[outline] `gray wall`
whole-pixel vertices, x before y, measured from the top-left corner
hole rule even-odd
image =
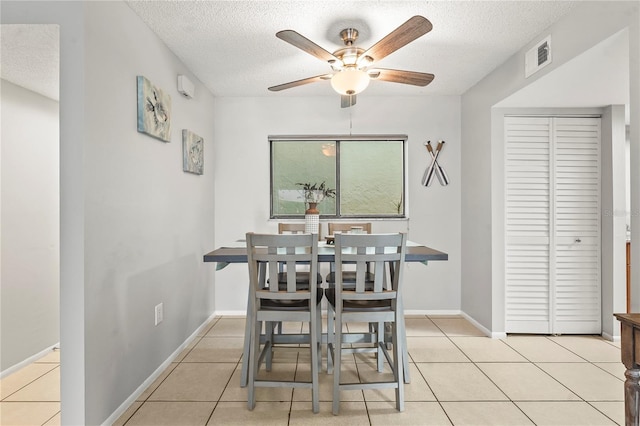
[[[101,424],[214,312],[213,267],[202,263],[202,255],[214,245],[214,199],[213,148],[214,108],[213,97],[187,69],[123,2],[2,2],[2,23],[60,23],[61,44],[60,146],[61,188],[61,362],[62,424]],[[166,144],[136,131],[136,75],[143,75],[170,94],[173,102],[172,141]],[[199,176],[182,172],[181,129],[189,129],[205,139],[205,175]],[[196,97],[192,100],[183,99],[176,90],[177,74],[187,74],[196,85]],[[164,302],[164,322],[154,327],[154,305]]]
[[[215,123],[213,97],[175,56],[124,3],[102,2],[87,2],[85,16],[86,122],[88,139],[85,144],[85,289],[87,424],[102,422],[109,415],[212,314],[214,306],[213,266],[202,262],[202,255],[213,248],[214,236],[214,130]],[[136,131],[136,75],[143,75],[172,97],[171,142],[165,143]],[[204,138],[204,175],[183,172],[182,129],[187,129]],[[177,93],[177,78],[179,74],[187,75],[196,85],[196,96],[190,100]],[[164,322],[154,327],[154,306],[164,303]]]
[[[2,341],[0,356],[0,371],[5,371],[59,343],[59,255],[59,145],[58,102],[3,80],[1,81],[1,173],[1,263],[0,292],[1,298],[0,321]]]
[[[638,2],[586,2],[534,39],[519,52],[465,93],[462,98],[462,233],[464,240],[462,248],[462,310],[485,327],[496,333],[504,332],[504,313],[500,301],[504,296],[495,290],[504,286],[496,278],[501,263],[497,261],[495,241],[497,241],[503,226],[502,212],[494,210],[495,194],[493,185],[503,185],[497,178],[502,173],[493,166],[501,150],[493,146],[492,131],[492,107],[503,99],[550,72],[609,36],[628,26],[637,26],[638,16]],[[536,41],[551,33],[553,42],[553,62],[526,80],[524,76],[524,54]],[[632,129],[639,125],[633,113],[633,105],[640,103],[638,91],[632,87],[631,103],[632,107]],[[637,63],[639,50],[637,44],[630,48],[630,64]]]

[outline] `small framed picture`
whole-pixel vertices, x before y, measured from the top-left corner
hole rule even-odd
[[[144,76],[137,76],[137,130],[165,142],[170,142],[171,136],[171,100],[170,96],[154,85]]]
[[[204,142],[203,138],[188,130],[183,129],[182,133],[183,149],[183,170],[186,172],[202,175],[203,173],[203,166],[204,158],[203,154]]]

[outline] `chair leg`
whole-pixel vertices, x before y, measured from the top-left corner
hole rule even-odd
[[[394,362],[393,368],[394,376],[397,386],[395,390],[396,396],[396,407],[398,411],[404,411],[404,381],[403,372],[405,368],[402,361],[406,358],[403,338],[400,331],[401,326],[396,318],[392,325],[393,352],[394,352],[393,356]]]
[[[319,304],[317,311],[316,312],[317,335],[317,341],[316,348],[318,352],[318,366],[320,372],[322,369],[322,349],[321,351],[322,345],[322,311]]]
[[[333,308],[329,302],[327,305],[327,347],[329,348],[329,344],[333,343],[335,338],[334,333],[334,313]],[[334,365],[333,354],[328,348],[327,353],[327,373],[330,374],[334,371]]]
[[[254,302],[251,296],[250,290],[247,303],[247,315],[245,319],[245,328],[244,343],[242,359],[241,377],[240,386],[245,387],[247,386],[248,378],[249,361],[251,354],[250,349],[251,345],[251,341],[252,331],[254,327],[253,311],[254,307],[253,304]]]
[[[384,369],[384,354],[382,348],[383,343],[384,345],[385,335],[385,323],[383,322],[376,323],[376,328],[377,346],[377,366],[378,372],[382,373]]]
[[[255,407],[256,398],[255,395],[255,380],[257,376],[258,368],[258,363],[260,348],[260,336],[262,327],[261,322],[256,320],[252,325],[252,330],[250,342],[250,351],[249,349],[250,356],[248,368],[248,409],[252,411]]]
[[[399,338],[402,343],[403,347],[402,356],[403,354],[402,361],[404,377],[404,382],[408,384],[410,383],[409,361],[408,350],[405,321],[403,312],[400,306],[398,313],[397,323]]]
[[[333,384],[333,398],[332,411],[334,415],[338,415],[340,407],[340,381],[341,365],[342,343],[342,320],[340,312],[336,311],[336,315],[334,327],[333,351],[333,359],[334,369],[333,373],[334,377]]]
[[[282,328],[282,323],[272,322],[265,322],[265,342],[273,342],[274,329],[275,330],[279,323],[280,325],[280,331]],[[267,351],[265,358],[265,368],[267,372],[270,372],[272,368],[273,352],[273,345],[271,345]]]
[[[319,349],[318,341],[319,337],[317,328],[317,324],[314,324],[314,316],[317,322],[317,315],[312,312],[310,318],[309,326],[310,334],[310,340],[309,344],[311,359],[312,402],[312,408],[314,413],[319,413],[319,379],[318,375],[319,367],[319,355],[318,351]]]

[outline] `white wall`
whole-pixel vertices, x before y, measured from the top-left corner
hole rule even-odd
[[[499,302],[505,298],[498,290],[504,286],[496,275],[500,269],[503,252],[495,243],[499,238],[503,225],[502,213],[493,207],[501,205],[492,186],[503,184],[499,177],[502,172],[495,166],[501,151],[493,145],[491,108],[497,103],[539,78],[549,73],[591,47],[627,26],[638,25],[638,2],[584,2],[565,17],[534,39],[519,52],[465,93],[462,98],[462,233],[465,242],[462,247],[462,310],[482,325],[496,333],[504,332],[504,305]],[[524,79],[524,54],[536,41],[551,33],[553,42],[553,62],[528,79]],[[630,47],[630,64],[637,63],[638,50],[636,45]],[[632,81],[631,105],[640,102]],[[632,111],[632,129],[640,124]]]
[[[612,105],[604,109],[602,116],[601,181],[601,201],[602,213],[601,218],[602,238],[602,331],[606,337],[620,339],[620,325],[612,314],[626,312],[626,205],[625,195],[627,184],[626,171],[625,105]]]
[[[384,98],[368,97],[365,93],[358,97],[358,104],[352,109],[340,109],[338,96],[308,97],[216,98],[214,171],[216,183],[216,246],[228,244],[243,237],[247,231],[277,232],[277,221],[269,221],[269,150],[268,135],[298,134],[303,135],[336,134],[359,134],[408,134],[408,221],[373,221],[373,232],[408,231],[410,240],[417,241],[450,254],[447,262],[432,262],[428,265],[412,264],[407,265],[405,305],[408,311],[460,312],[460,97],[408,97]],[[246,311],[247,273],[245,265],[231,265],[216,273],[216,312],[242,312]],[[427,188],[420,185],[422,174],[431,160],[423,144],[428,140],[435,142],[440,139],[447,141],[439,157],[450,178],[450,186],[443,187],[436,182]]]
[[[58,102],[3,80],[1,84],[1,174],[1,266],[0,290],[1,298],[0,320],[2,341],[0,357],[0,371],[4,371],[28,359],[59,342],[59,248],[60,244],[59,227],[59,147]]]
[[[2,6],[2,23],[60,23],[61,53],[60,137],[61,249],[61,363],[62,423],[72,425],[101,424],[184,342],[214,310],[213,269],[202,261],[202,255],[214,245],[214,197],[213,148],[214,108],[213,97],[187,69],[123,2],[4,2]],[[172,142],[167,144],[136,131],[136,75],[144,75],[171,95],[173,101]],[[189,129],[205,139],[205,173],[202,177],[182,172],[181,129]],[[187,74],[196,85],[196,98],[190,101],[183,98],[175,91],[177,74]],[[154,328],[154,305],[164,301],[164,322]]]
[[[630,151],[630,179],[631,241],[640,241],[640,78],[630,78],[630,120],[629,129]],[[635,13],[630,14],[629,49],[630,54],[629,63],[629,70],[630,76],[640,76],[640,14],[638,10],[640,6],[636,3]],[[631,312],[640,312],[640,274],[631,272]],[[631,271],[640,271],[640,250],[631,247]]]
[[[626,140],[625,143],[625,180],[626,184],[625,189],[626,215],[627,237],[628,239],[630,236],[631,210],[631,191],[630,189],[631,173],[630,167],[631,153],[629,127],[627,124],[625,135]]]

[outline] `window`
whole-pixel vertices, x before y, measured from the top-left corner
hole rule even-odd
[[[303,183],[320,185],[324,182],[326,188],[335,189],[336,194],[335,198],[326,198],[317,205],[322,217],[351,218],[379,218],[405,217],[405,146],[407,137],[403,135],[381,136],[368,136],[321,137],[303,137],[274,136],[269,138],[271,157],[271,218],[303,217],[306,209],[304,200]]]

